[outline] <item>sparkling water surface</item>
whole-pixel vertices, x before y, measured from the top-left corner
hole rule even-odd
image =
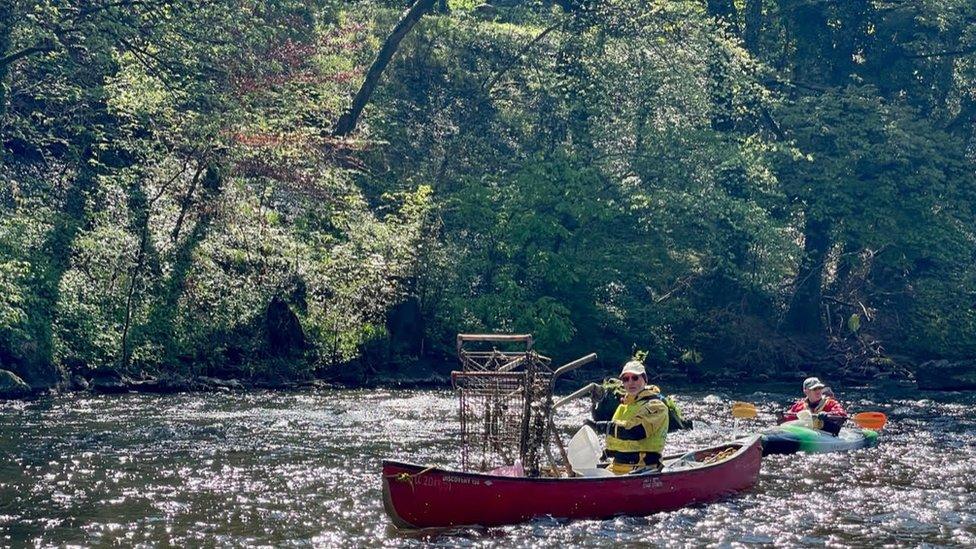
[[[338,390],[160,395],[64,395],[32,401],[0,402],[0,546],[310,546],[314,547],[445,546],[660,546],[975,547],[976,539],[976,393],[925,393],[912,390],[849,388],[837,394],[851,411],[883,411],[890,417],[877,448],[832,454],[765,457],[758,485],[747,492],[719,502],[646,517],[572,522],[544,519],[507,527],[402,532],[391,525],[382,508],[380,460],[387,457],[419,464],[459,465],[457,401],[450,390]],[[735,432],[769,425],[794,395],[787,391],[746,389],[673,391],[688,416],[703,421],[701,428],[669,435],[668,453],[711,444]],[[588,412],[585,400],[561,409],[556,421],[566,441]],[[732,399],[756,402],[761,414],[756,420],[734,420],[729,412]]]

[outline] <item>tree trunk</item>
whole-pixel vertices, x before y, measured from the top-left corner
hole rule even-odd
[[[853,2],[847,4],[846,16],[840,20],[841,28],[835,32],[835,38],[833,42],[833,49],[830,66],[831,74],[831,83],[836,86],[844,86],[850,81],[852,74],[856,69],[854,58],[858,48],[857,40],[859,35],[866,34],[867,20],[866,6]]]
[[[18,51],[10,51],[13,44],[11,38],[14,33],[15,23],[22,15],[14,12],[13,2],[9,0],[0,0],[0,121],[4,118],[6,111],[6,81],[10,66],[19,59],[39,53],[54,51],[54,46],[48,39],[29,47],[24,48]]]
[[[788,331],[795,333],[815,334],[822,333],[824,329],[821,313],[822,291],[822,276],[826,257],[830,247],[830,223],[814,219],[807,219],[804,231],[804,253],[797,275],[797,287],[786,316],[786,327]]]
[[[713,129],[720,132],[731,132],[735,129],[733,114],[733,98],[731,88],[728,84],[728,72],[729,60],[727,55],[719,44],[716,52],[710,58],[708,68],[711,103],[712,107],[711,124]],[[738,36],[737,13],[733,0],[707,0],[707,12],[721,27],[726,35]]]
[[[161,295],[156,299],[147,324],[154,329],[153,337],[161,346],[168,359],[174,365],[178,364],[172,354],[175,349],[174,332],[173,326],[177,315],[181,296],[185,290],[187,279],[193,265],[193,253],[208,235],[217,209],[212,203],[218,199],[223,189],[223,177],[217,165],[208,163],[201,181],[202,185],[198,217],[187,237],[177,244],[173,252],[169,277],[163,284]]]
[[[91,161],[95,154],[89,143],[80,147],[81,153],[77,160],[78,172],[73,181],[68,185],[63,209],[56,217],[51,231],[43,243],[38,263],[33,266],[38,277],[32,284],[36,292],[38,304],[34,311],[36,321],[31,323],[34,331],[32,338],[35,344],[26,361],[23,377],[33,388],[51,388],[63,380],[63,373],[55,363],[53,353],[54,349],[53,332],[57,320],[60,297],[60,284],[64,275],[71,268],[71,257],[77,235],[88,224],[87,199],[95,190],[98,175]]]
[[[790,31],[795,41],[795,52],[793,60],[794,81],[825,84],[830,82],[832,60],[835,54],[831,38],[831,29],[828,24],[827,19],[819,4],[800,4],[795,7],[789,20]]]
[[[120,371],[126,372],[130,364],[133,345],[133,315],[140,302],[139,283],[145,272],[159,273],[159,257],[151,237],[150,220],[155,200],[161,196],[162,192],[152,199],[147,196],[141,182],[134,182],[129,189],[128,203],[130,214],[129,229],[140,237],[139,244],[133,266],[129,272],[129,282],[126,292],[126,297],[121,338],[120,363]],[[143,296],[149,290],[143,290]],[[147,283],[151,278],[145,277]]]
[[[947,132],[968,137],[972,130],[973,124],[976,123],[976,102],[968,95],[962,98],[960,112],[947,124],[946,129]]]
[[[746,49],[755,57],[759,56],[760,48],[760,40],[762,25],[762,0],[746,0],[745,5],[745,22],[743,39]]]
[[[129,336],[133,310],[136,300],[136,288],[145,260],[149,237],[149,211],[140,185],[137,183],[132,186],[140,188],[130,190],[130,209],[136,218],[133,224],[139,228],[140,240],[134,265],[129,274],[129,283],[126,293],[126,300],[120,346],[120,371],[127,371],[131,353],[129,344]],[[141,206],[140,210],[135,209]]]
[[[192,179],[189,187],[181,202],[181,209],[171,234],[171,238],[174,245],[178,243],[186,216],[193,202],[194,194],[206,166],[202,162],[198,167]]]
[[[797,275],[796,289],[785,318],[785,328],[789,333],[821,336],[826,332],[821,312],[823,292],[823,276],[826,258],[831,246],[831,220],[814,218],[807,208],[805,212],[804,249]],[[828,22],[827,7],[820,3],[799,3],[788,11],[788,31],[795,42],[795,52],[792,60],[793,80],[822,85],[827,89],[835,84],[833,78],[838,75],[834,56],[838,55],[834,47],[832,30]]]
[[[405,13],[387,38],[368,71],[361,87],[354,98],[349,110],[340,117],[333,132],[334,137],[344,137],[353,132],[364,109],[376,87],[383,72],[395,54],[401,41],[410,31],[425,13],[431,9],[437,0],[417,0],[411,8]]]
[[[739,34],[737,20],[737,11],[733,0],[707,0],[707,11],[709,15],[725,24],[732,34]]]
[[[13,29],[13,25],[14,17],[12,3],[4,0],[0,4],[0,59],[7,58],[11,43],[11,36]],[[0,122],[4,118],[6,110],[6,82],[9,64],[8,62],[0,63]]]

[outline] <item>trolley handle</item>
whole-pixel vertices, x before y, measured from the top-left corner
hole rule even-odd
[[[553,404],[553,409],[557,409],[570,402],[585,395],[590,395],[593,391],[602,390],[602,386],[591,382],[571,394],[560,399]]]
[[[566,373],[574,370],[597,359],[597,353],[591,353],[587,355],[564,365],[555,370],[551,379],[551,383],[554,384],[557,378]]]
[[[533,346],[533,338],[531,334],[457,334],[457,350],[461,350],[465,342],[486,342],[509,343],[525,343],[527,352]]]

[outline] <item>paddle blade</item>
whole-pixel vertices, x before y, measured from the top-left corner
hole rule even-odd
[[[757,410],[754,404],[746,402],[735,402],[732,407],[732,416],[736,418],[755,418],[757,415]]]
[[[854,415],[852,418],[856,424],[863,428],[875,430],[879,430],[883,428],[887,421],[886,415],[880,412],[862,412]]]

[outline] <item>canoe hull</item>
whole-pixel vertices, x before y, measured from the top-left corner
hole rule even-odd
[[[383,488],[384,506],[394,525],[403,528],[450,527],[464,525],[494,526],[517,523],[544,516],[566,519],[606,519],[621,515],[642,516],[715,500],[752,487],[757,482],[761,460],[761,444],[758,436],[727,445],[738,447],[735,455],[724,461],[695,469],[649,474],[588,478],[519,478],[460,472],[390,461],[383,461]]]

